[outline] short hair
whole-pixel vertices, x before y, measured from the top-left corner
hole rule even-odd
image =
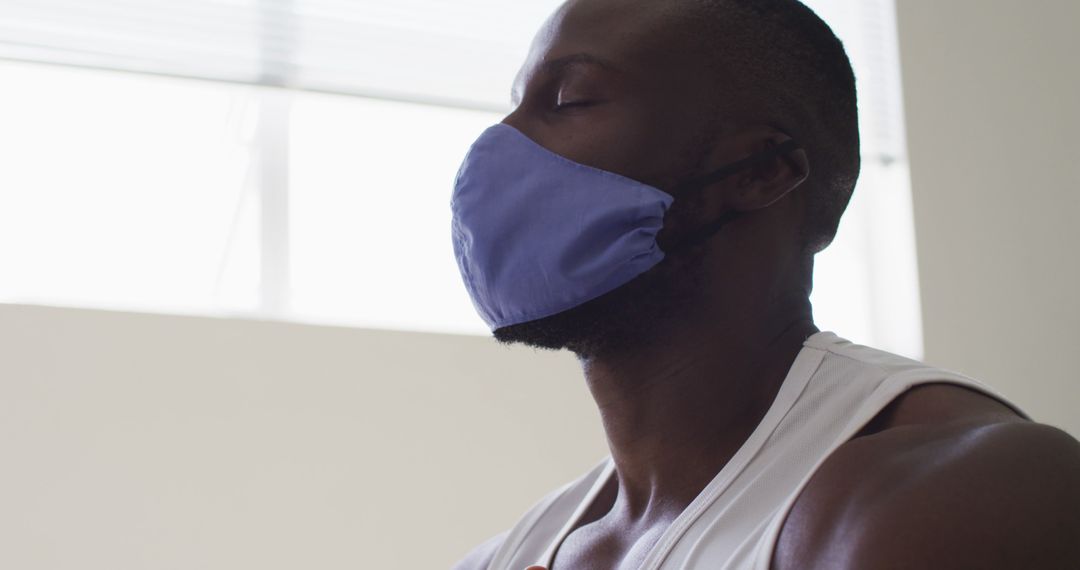
[[[695,43],[717,58],[716,62],[724,71],[722,81],[745,95],[738,98],[746,111],[773,119],[781,119],[805,150],[810,162],[810,175],[804,186],[807,202],[805,221],[800,231],[804,250],[811,254],[819,252],[831,243],[854,189],[860,170],[859,134],[855,78],[850,61],[841,42],[827,24],[808,7],[798,0],[687,0],[699,10],[693,10]]]

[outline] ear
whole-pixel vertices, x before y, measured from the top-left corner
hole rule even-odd
[[[810,170],[809,160],[806,152],[801,146],[792,150],[765,159],[736,176],[736,186],[728,193],[728,200],[732,208],[738,211],[751,211],[765,208],[773,204],[801,185],[807,180]],[[790,136],[780,132],[772,132],[748,144],[751,156],[758,155],[791,140]]]
[[[665,216],[664,226],[656,237],[660,247],[666,251],[674,244],[685,238],[685,234],[706,223],[713,223],[734,212],[744,212],[762,209],[776,202],[805,182],[809,174],[809,162],[806,152],[798,147],[770,157],[757,160],[765,152],[791,140],[791,136],[773,127],[763,126],[743,129],[723,137],[709,153],[704,169],[717,177],[715,182],[694,183],[692,193],[687,195],[677,194],[674,203]],[[736,169],[730,175],[723,172],[732,168]],[[743,168],[740,162],[751,161]]]
[[[732,206],[739,211],[752,211],[770,206],[804,183],[809,175],[809,161],[805,150],[801,147],[780,155],[775,156],[748,170],[739,180],[739,185],[731,197]],[[761,151],[765,151],[791,139],[786,136],[769,142]]]
[[[768,207],[805,182],[809,175],[809,159],[804,149],[797,148],[778,155],[760,160],[733,174],[728,179],[719,181],[703,192],[708,205],[718,210],[752,211]],[[773,126],[762,125],[742,128],[727,137],[715,150],[710,158],[712,168],[717,169],[755,158],[793,138]]]

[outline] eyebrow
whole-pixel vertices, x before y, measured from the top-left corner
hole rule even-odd
[[[546,61],[540,64],[537,69],[537,73],[549,75],[555,74],[569,67],[580,65],[594,65],[610,71],[622,73],[621,69],[610,61],[588,53],[581,52]],[[511,100],[512,102],[518,99],[517,84],[511,91]]]
[[[539,70],[544,73],[554,73],[561,70],[575,65],[588,64],[595,65],[611,71],[622,72],[619,68],[611,62],[605,59],[586,53],[576,53],[553,60],[545,61],[540,65]]]

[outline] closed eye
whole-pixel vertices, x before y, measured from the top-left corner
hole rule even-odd
[[[554,111],[560,111],[572,108],[579,108],[588,107],[597,104],[599,101],[587,100],[582,100],[580,101],[559,101],[554,107]]]

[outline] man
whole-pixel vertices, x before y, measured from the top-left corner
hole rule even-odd
[[[846,341],[814,327],[809,300],[814,255],[830,243],[859,173],[859,147],[854,80],[843,47],[824,23],[796,0],[569,0],[541,29],[514,86],[514,111],[477,141],[459,172],[453,203],[455,249],[475,304],[500,341],[576,352],[600,412],[612,455],[605,462],[540,500],[513,528],[483,543],[454,567],[459,570],[522,570],[534,564],[550,570],[716,568],[837,569],[908,568],[1080,568],[1080,444],[1059,430],[1030,421],[1021,411],[974,380]]]

